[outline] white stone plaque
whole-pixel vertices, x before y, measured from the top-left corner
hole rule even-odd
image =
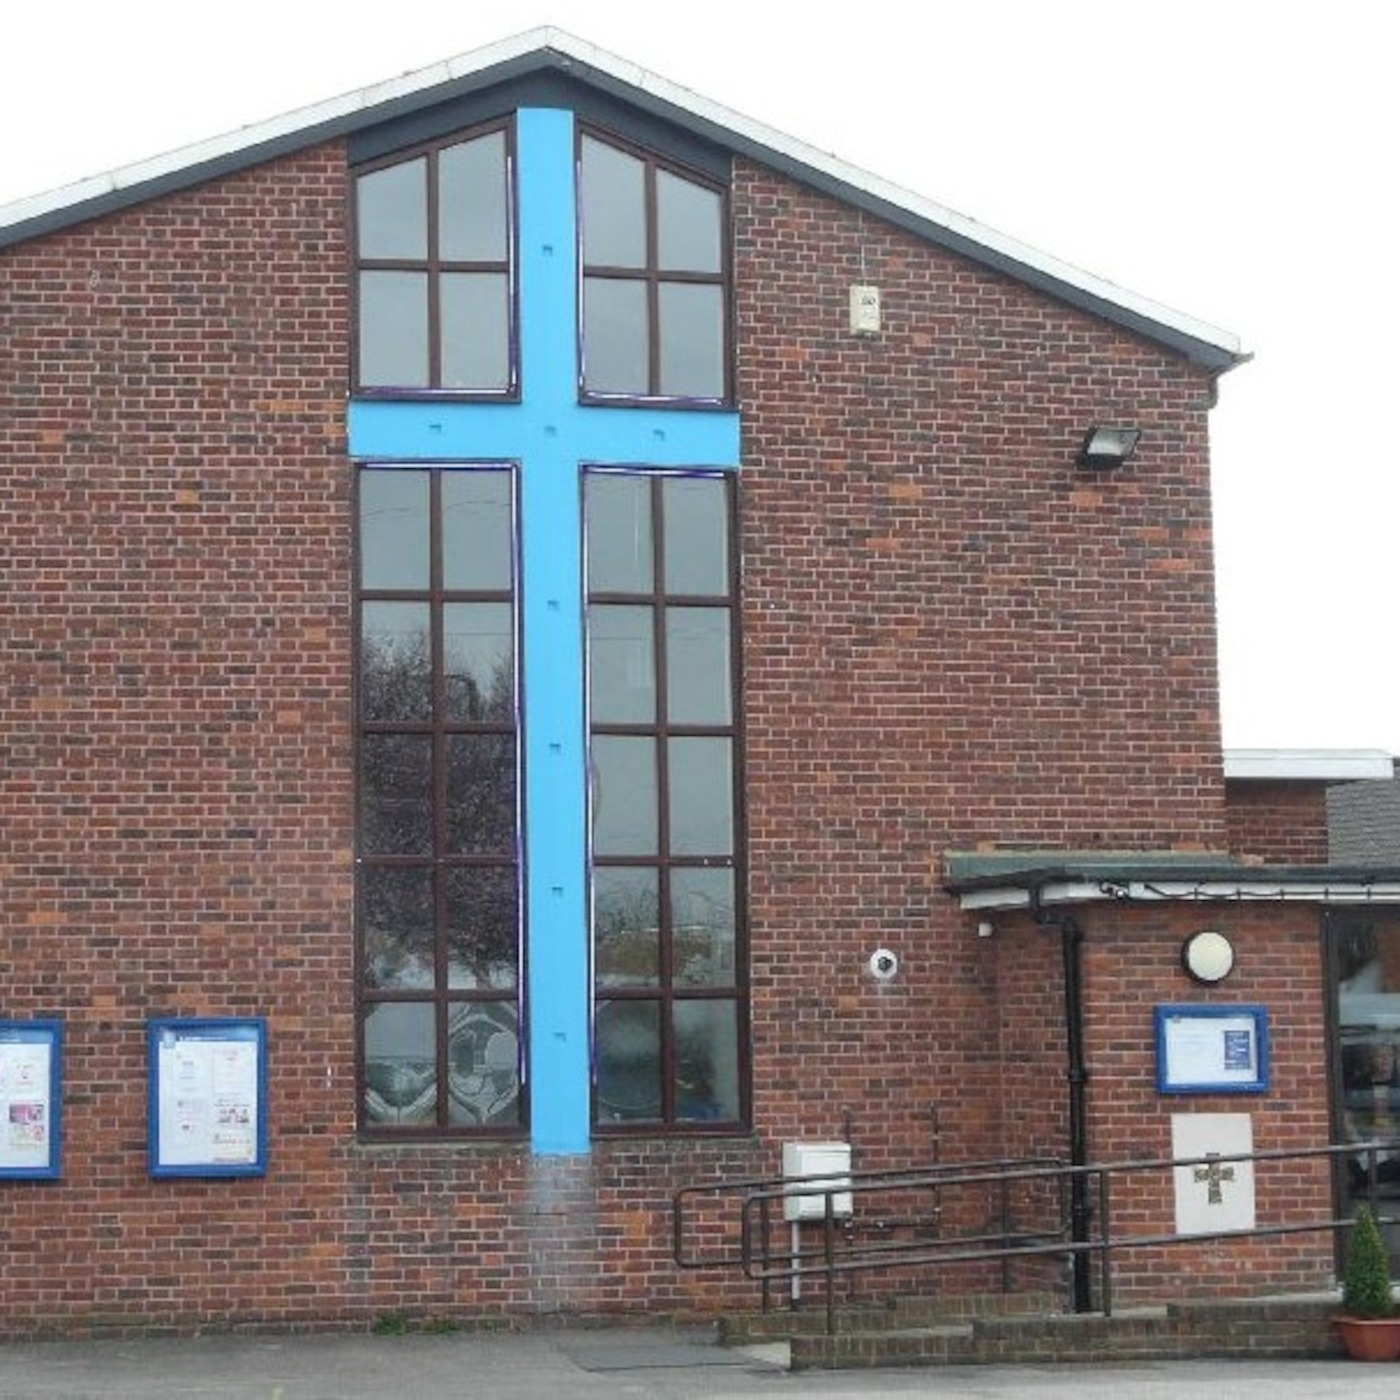
[[[1252,1152],[1252,1120],[1249,1114],[1178,1114],[1172,1116],[1172,1157],[1207,1159],[1174,1169],[1175,1205],[1175,1227],[1178,1234],[1195,1235],[1254,1228],[1256,1223],[1253,1163],[1213,1160]]]

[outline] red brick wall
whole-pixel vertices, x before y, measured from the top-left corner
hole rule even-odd
[[[336,150],[320,150],[0,253],[0,518],[5,586],[0,592],[0,872],[5,1015],[61,1014],[67,1036],[64,1180],[0,1186],[0,1316],[14,1329],[50,1318],[166,1321],[218,1315],[306,1316],[342,1294],[343,1199],[353,1085],[349,811],[349,477],[343,442],[348,308],[343,267],[344,166]],[[153,1183],[146,1174],[145,1021],[149,1016],[265,1013],[274,1047],[275,1168],[264,1181]]]
[[[741,166],[737,184],[739,376],[745,415],[743,498],[746,720],[759,1119],[778,1136],[833,1133],[849,1103],[873,1166],[925,1152],[934,1120],[943,1155],[995,1155],[1002,1131],[997,1062],[988,1041],[999,995],[994,960],[939,890],[942,851],[988,842],[1073,847],[1222,847],[1204,377],[1142,343],[765,172]],[[1084,428],[1104,419],[1143,425],[1139,459],[1117,476],[1087,480],[1072,464]],[[863,340],[848,333],[848,286],[862,281],[882,288],[886,332]],[[904,973],[892,988],[874,988],[862,972],[867,953],[886,944],[904,959]],[[801,1089],[824,1080],[842,1087],[838,1098]]]
[[[1225,786],[1227,825],[1231,852],[1243,858],[1253,858],[1276,864],[1326,864],[1328,857],[1326,787],[1321,783],[1245,781],[1230,781]]]
[[[671,1265],[669,1194],[687,1181],[775,1173],[785,1138],[850,1136],[866,1168],[1056,1149],[1063,1132],[1063,1060],[1053,937],[981,940],[941,888],[943,851],[993,841],[1079,847],[1222,847],[1225,838],[1216,711],[1204,376],[1145,344],[744,164],[735,185],[739,377],[745,429],[742,515],[756,1133],[727,1141],[604,1143],[586,1160],[532,1160],[522,1145],[370,1148],[355,1144],[351,922],[350,479],[342,435],[348,349],[342,152],[329,146],[0,253],[0,647],[0,932],[7,966],[2,1014],[64,1016],[68,1115],[62,1183],[0,1183],[2,1326],[359,1320],[393,1312],[480,1314],[703,1308],[753,1299],[753,1287]],[[152,1015],[266,1014],[273,1049],[272,1168],[265,1181],[152,1183],[145,1168],[145,1024]],[[1088,423],[1124,419],[1146,429],[1136,462],[1108,480],[1076,475],[1071,458]],[[847,287],[859,279],[881,285],[888,329],[873,341],[846,332]],[[863,970],[879,945],[900,955],[900,977],[881,988]]]
[[[1203,906],[1095,907],[1083,913],[1089,1114],[1089,1157],[1096,1162],[1171,1157],[1173,1114],[1249,1113],[1255,1151],[1281,1151],[1322,1145],[1330,1139],[1327,1101],[1325,1027],[1320,918],[1315,908],[1247,905]],[[1263,1095],[1159,1095],[1152,1029],[1155,1005],[1180,1003],[1266,1006],[1270,1017],[1271,1085]],[[1328,1286],[1333,1258],[1329,1236],[1321,1234],[1276,1241],[1188,1246],[1131,1253],[1117,1271],[1123,1294],[1162,1297]],[[1321,1161],[1260,1164],[1256,1170],[1257,1223],[1262,1227],[1296,1220],[1300,1211],[1324,1221],[1331,1213],[1328,1172]],[[1172,1231],[1172,1185],[1168,1173],[1127,1179],[1113,1197],[1115,1230]],[[1212,990],[1191,981],[1179,966],[1180,945],[1191,932],[1216,928],[1232,939],[1237,965],[1227,981]]]

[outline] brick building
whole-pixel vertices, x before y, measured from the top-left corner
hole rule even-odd
[[[105,177],[0,209],[0,686],[0,1082],[12,1138],[0,1157],[1,1315],[8,1330],[150,1324],[365,1322],[393,1312],[463,1317],[641,1310],[700,1313],[756,1296],[734,1273],[680,1271],[671,1258],[670,1199],[685,1184],[775,1175],[785,1142],[846,1141],[861,1172],[982,1159],[1171,1157],[1175,1118],[1246,1115],[1256,1149],[1325,1143],[1343,1121],[1334,947],[1400,941],[1397,873],[1329,870],[1269,801],[1227,802],[1218,723],[1207,425],[1217,377],[1244,358],[1232,337],[1091,278],[553,30]],[[1272,1058],[1256,1092],[1160,1093],[1153,1012],[1175,1005],[1265,1008]],[[1250,1282],[1311,1286],[1332,1275],[1326,1239],[1308,1236],[1230,1256],[1205,1243],[1170,1256],[1172,1287],[1234,1291]],[[1330,1210],[1334,1185],[1316,1162],[1257,1182],[1258,1218],[1302,1195]],[[1233,971],[1208,987],[1183,971],[1183,940],[1207,928],[1233,947]],[[1119,1218],[1170,1230],[1170,1178],[1128,1188]],[[1151,1295],[1164,1257],[1142,1251],[1124,1265],[1123,1287]],[[1121,428],[1126,460],[1098,460],[1089,431]]]

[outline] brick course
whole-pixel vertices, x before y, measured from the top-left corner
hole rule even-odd
[[[1317,782],[1277,782],[1233,781],[1226,784],[1226,802],[1230,849],[1241,857],[1282,865],[1326,864],[1328,860],[1327,786]]]

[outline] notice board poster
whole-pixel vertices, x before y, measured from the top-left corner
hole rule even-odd
[[[1264,1093],[1269,1087],[1267,1010],[1259,1006],[1171,1005],[1156,1007],[1156,1029],[1158,1088],[1160,1093]]]
[[[0,1178],[56,1179],[60,1175],[61,1071],[62,1026],[55,1020],[0,1021]]]
[[[150,1171],[152,1176],[259,1176],[267,1173],[266,1028],[262,1019],[206,1019],[160,1019],[149,1022],[150,1090]]]

